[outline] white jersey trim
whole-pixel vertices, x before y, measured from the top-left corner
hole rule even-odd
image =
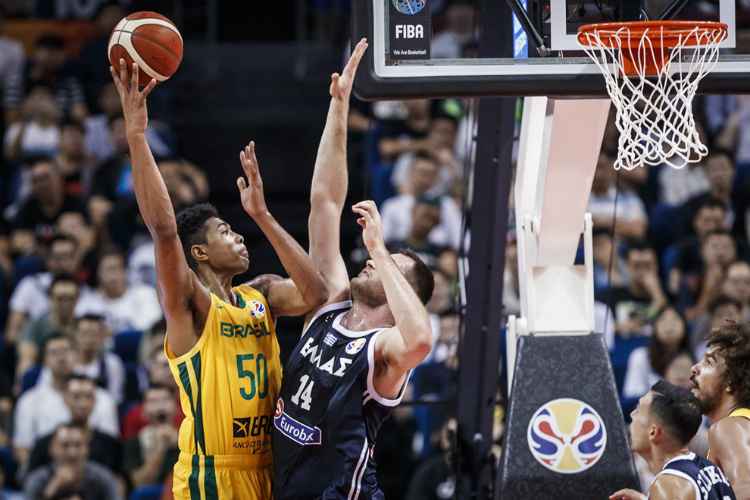
[[[702,500],[702,497],[700,493],[700,490],[695,480],[690,476],[680,471],[675,470],[671,469],[664,469],[658,473],[656,477],[657,478],[662,475],[671,475],[682,478],[690,482],[693,486],[696,500]],[[675,458],[669,462],[676,460]]]
[[[367,355],[368,359],[367,388],[363,402],[364,405],[371,400],[374,400],[380,404],[387,407],[396,407],[401,401],[413,370],[408,371],[402,386],[396,398],[387,398],[379,394],[375,388],[374,383],[375,364],[374,355],[375,344],[378,337],[383,330],[377,333],[369,340],[368,351]]]
[[[345,301],[329,304],[324,306],[318,310],[307,324],[303,330],[301,336],[304,336],[310,328],[314,322],[318,320],[321,316],[332,311],[339,309],[347,309],[351,308],[352,302],[348,300],[349,301]]]
[[[347,337],[354,338],[358,338],[366,336],[378,331],[385,327],[381,327],[363,331],[358,331],[350,330],[345,327],[341,325],[341,320],[346,311],[345,311],[337,315],[332,324],[333,328],[343,335]]]
[[[356,466],[353,472],[349,493],[346,500],[357,500],[361,489],[361,483],[364,473],[367,468],[367,464],[369,455],[368,443],[367,438],[365,438],[362,450]]]

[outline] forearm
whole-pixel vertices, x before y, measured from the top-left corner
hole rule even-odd
[[[286,272],[294,283],[306,304],[313,307],[323,303],[327,298],[326,286],[321,276],[310,257],[294,238],[281,226],[269,212],[254,219],[272,246]]]
[[[156,483],[158,475],[163,463],[165,452],[161,450],[157,450],[148,457],[142,466],[134,470],[131,474],[131,478],[133,485],[137,487]]]
[[[430,349],[432,336],[431,327],[427,310],[414,290],[391,257],[387,250],[383,249],[370,254],[382,282],[388,304],[392,313],[397,327],[405,343],[407,350],[415,350],[423,348]]]
[[[750,500],[750,478],[744,478],[732,482],[732,487],[734,491],[737,500]]]
[[[154,159],[145,137],[145,133],[137,133],[128,136],[133,176],[133,184],[139,211],[153,238],[177,235],[177,229],[175,213],[165,184]]]
[[[326,122],[316,158],[311,190],[311,203],[314,213],[316,204],[323,203],[333,203],[341,211],[344,205],[347,193],[348,183],[347,158],[347,123],[349,106],[348,102],[332,98],[330,103]]]

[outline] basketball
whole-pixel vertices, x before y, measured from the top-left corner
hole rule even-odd
[[[111,34],[108,46],[108,57],[111,65],[117,69],[121,58],[125,60],[129,69],[135,61],[139,67],[139,86],[145,86],[152,78],[161,83],[170,78],[176,71],[181,63],[183,52],[183,43],[181,34],[172,21],[166,17],[154,12],[146,11],[140,11],[132,14],[124,18],[116,25]]]

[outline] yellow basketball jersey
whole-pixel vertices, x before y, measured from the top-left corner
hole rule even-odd
[[[281,386],[282,371],[279,348],[274,325],[265,296],[251,287],[244,285],[233,288],[238,306],[227,303],[211,293],[211,304],[203,331],[195,346],[187,354],[177,357],[165,346],[171,371],[180,389],[181,406],[185,416],[179,431],[179,447],[181,454],[213,456],[243,455],[243,462],[254,468],[263,468],[272,466],[271,430],[275,401]]]
[[[743,417],[747,419],[750,419],[750,408],[738,408],[734,410],[729,414],[729,417]]]

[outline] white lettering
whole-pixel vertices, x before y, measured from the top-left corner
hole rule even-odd
[[[303,358],[308,356],[312,351],[313,355],[316,350],[317,350],[317,346],[311,346],[314,340],[314,338],[308,338],[308,339],[303,347],[300,352],[300,353]]]
[[[328,372],[328,373],[333,375],[333,370],[335,357],[331,357],[326,363],[321,366],[319,365],[318,367],[320,370]]]
[[[339,358],[339,368],[333,375],[337,377],[342,377],[345,373],[347,367],[352,363],[352,359],[348,358]]]
[[[404,25],[400,24],[395,26],[395,39],[413,39],[417,38],[421,39],[424,38],[424,29],[423,25]]]

